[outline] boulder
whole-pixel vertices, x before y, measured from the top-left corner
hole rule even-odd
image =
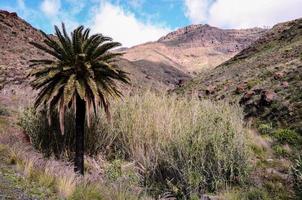
[[[285,81],[281,83],[281,86],[284,88],[288,88],[289,84],[287,81]]]
[[[248,103],[250,104],[253,102],[248,100],[251,100],[254,95],[256,94],[255,91],[248,91],[246,92],[245,93],[242,97],[239,102],[240,106],[241,105],[245,104],[244,105]]]
[[[274,74],[274,78],[275,80],[279,80],[283,78],[284,76],[284,72],[275,72]]]
[[[235,92],[238,94],[239,94],[244,92],[246,88],[246,84],[244,83],[239,83],[241,84],[237,85]]]
[[[243,98],[247,100],[251,99],[255,94],[255,91],[248,91],[244,94]]]
[[[216,86],[212,85],[209,85],[206,89],[205,91],[207,95],[214,94],[216,89]]]
[[[260,102],[262,104],[271,104],[275,99],[276,101],[277,95],[275,92],[269,90],[266,90],[262,92]]]

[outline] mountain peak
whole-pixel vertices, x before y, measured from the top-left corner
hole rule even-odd
[[[184,27],[170,33],[165,36],[161,37],[157,42],[164,43],[170,45],[179,45],[183,46],[183,44],[193,46],[207,46],[231,44],[239,43],[239,45],[244,44],[244,47],[239,49],[247,47],[252,41],[254,41],[265,32],[268,30],[266,29],[257,28],[243,29],[222,29],[206,24],[199,24],[195,25],[192,25]]]
[[[214,28],[207,24],[192,24],[194,25],[189,25],[182,28],[180,28],[162,37],[157,41],[159,42],[163,42],[170,41],[176,39],[180,36],[187,34],[191,32],[194,32],[199,29],[207,29]]]
[[[8,17],[17,18],[18,16],[16,12],[10,12],[5,10],[1,10],[0,8],[0,14],[2,14]]]

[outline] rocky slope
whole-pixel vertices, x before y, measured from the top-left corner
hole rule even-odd
[[[289,127],[295,129],[302,134],[302,62],[301,58],[302,50],[302,18],[296,20],[276,25],[262,37],[258,40],[231,59],[212,70],[201,74],[185,85],[177,90],[177,92],[197,95],[201,98],[220,99],[226,99],[229,101],[238,101],[244,108],[248,116],[254,116],[262,120],[268,121],[276,125],[283,127]]]
[[[38,51],[29,44],[29,41],[42,41],[42,34],[36,29],[22,19],[18,17],[16,13],[11,13],[4,11],[0,11],[0,47],[1,51],[0,58],[0,64],[1,82],[4,83],[18,84],[24,81],[24,76],[25,68],[29,63],[28,59],[32,59],[45,56],[44,54]]]
[[[157,63],[161,63],[175,67],[182,71],[189,73],[196,72],[214,67],[229,59],[243,49],[249,46],[254,41],[264,34],[268,30],[259,28],[236,30],[228,30],[221,29],[207,25],[192,25],[177,30],[161,38],[157,42],[153,42],[140,45],[127,49],[126,53],[124,57],[131,61],[151,61]]]

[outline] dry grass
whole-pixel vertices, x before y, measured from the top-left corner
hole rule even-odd
[[[24,176],[30,180],[38,182],[41,186],[48,187],[56,191],[59,197],[66,198],[72,194],[76,186],[77,180],[77,175],[73,172],[73,168],[69,166],[69,164],[65,162],[52,159],[44,159],[42,155],[35,151],[30,147],[24,144],[16,142],[9,149],[9,155],[7,155],[7,159],[10,164],[16,164],[18,171],[23,173]]]
[[[0,153],[5,152],[5,156],[8,164],[16,164],[17,170],[23,174],[29,181],[33,181],[55,193],[58,199],[100,199],[104,200],[127,199],[139,199],[140,193],[130,189],[131,185],[127,184],[130,182],[111,182],[106,180],[104,176],[104,167],[109,164],[100,156],[93,158],[89,157],[84,161],[89,165],[89,169],[87,169],[85,177],[81,177],[73,172],[73,168],[69,162],[59,161],[51,158],[45,159],[41,154],[36,152],[33,148],[21,143],[16,143],[11,146],[1,145]]]
[[[89,157],[85,162],[86,174],[85,179],[81,180],[73,173],[73,169],[65,162],[60,162],[53,159],[43,160],[40,154],[30,154],[29,156],[33,163],[26,161],[29,167],[33,165],[45,174],[44,170],[48,168],[48,175],[55,177],[54,189],[64,198],[70,198],[76,193],[80,195],[86,192],[95,191],[94,184],[103,195],[103,199],[122,199],[126,196],[130,199],[135,199],[143,192],[147,191],[158,198],[171,195],[180,198],[187,198],[191,196],[197,196],[206,191],[213,192],[230,185],[243,183],[246,177],[249,155],[246,145],[246,131],[243,125],[243,118],[241,110],[236,106],[231,106],[225,103],[213,103],[209,101],[200,101],[196,99],[188,99],[162,94],[156,94],[149,91],[142,94],[129,95],[121,101],[112,102],[111,108],[113,123],[108,124],[102,111],[94,121],[94,128],[89,136],[91,141],[95,141],[94,148],[99,154],[93,158]],[[38,125],[34,119],[34,126],[26,119],[26,127],[32,127]],[[36,133],[33,127],[31,135],[41,134],[41,130]],[[83,186],[83,181],[94,185],[90,186]],[[145,190],[139,187],[138,182]],[[133,187],[138,189],[133,191]]]
[[[63,175],[65,176],[57,177],[57,180],[56,189],[59,195],[63,197],[70,197],[73,193],[75,190],[77,182],[77,176],[73,173],[74,172],[70,173]]]
[[[145,183],[155,194],[159,194],[166,190],[174,195],[189,196],[194,193],[201,193],[198,188],[202,188],[210,191],[214,191],[228,184],[243,182],[247,172],[248,156],[248,151],[246,147],[246,131],[243,126],[243,116],[241,110],[236,106],[231,106],[225,103],[214,103],[207,101],[200,101],[196,99],[184,99],[174,96],[160,95],[149,92],[145,93],[128,96],[122,101],[115,102],[111,107],[113,123],[109,124],[102,120],[99,121],[98,128],[103,134],[101,148],[102,153],[110,159],[115,158],[134,160],[139,167]],[[99,118],[104,119],[105,115]]]

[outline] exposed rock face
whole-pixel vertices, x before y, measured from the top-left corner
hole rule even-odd
[[[237,52],[247,47],[254,41],[260,37],[266,30],[261,28],[245,29],[241,29],[237,30],[233,29],[221,29],[214,27],[210,26],[206,24],[207,25],[192,25],[184,28],[178,29],[178,30],[167,35],[159,39],[158,41],[169,45],[179,45],[183,47],[198,47],[202,46],[207,47],[215,47],[217,51],[220,51],[224,53]]]
[[[30,59],[45,58],[46,56],[45,54],[40,52],[29,44],[30,41],[42,41],[42,35],[39,30],[36,29],[26,22],[20,18],[18,16],[16,13],[12,13],[5,11],[0,10],[0,47],[1,51],[0,56],[0,74],[1,78],[0,85],[0,89],[2,89],[0,94],[1,100],[7,103],[12,104],[26,104],[25,101],[28,101],[31,97],[33,93],[27,85],[28,81],[26,75]],[[20,101],[16,102],[12,101],[13,100],[19,99]]]
[[[232,30],[234,29],[227,30],[221,29],[207,25],[192,25],[176,30],[161,38],[156,42],[147,43],[133,47],[127,50],[124,57],[132,61],[136,61],[142,59],[156,62],[160,61],[177,68],[185,72],[197,72],[201,70],[212,68],[227,60],[243,49],[247,47],[265,33],[268,30],[257,28],[252,29]]]

